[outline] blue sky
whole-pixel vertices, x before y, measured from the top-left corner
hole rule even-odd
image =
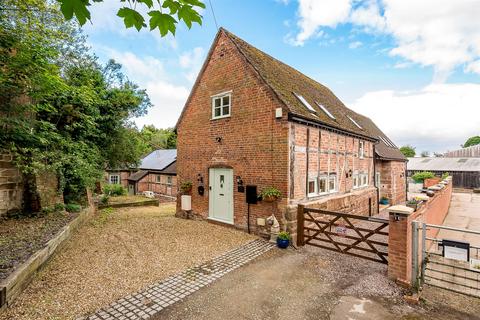
[[[457,148],[468,136],[480,134],[480,2],[441,0],[296,0],[210,0],[219,24],[248,42],[327,86],[349,107],[372,118],[398,145],[410,144],[416,147],[418,152],[425,150],[440,152]],[[121,20],[113,15],[120,6],[118,0],[92,5],[92,23],[84,28],[92,48],[102,62],[112,57],[122,64],[128,77],[146,89],[154,105],[147,116],[136,120],[137,125],[153,124],[159,127],[173,127],[217,31],[209,3],[202,13],[204,19],[202,27],[196,25],[189,31],[182,25],[174,37],[161,38],[156,31],[125,29]]]

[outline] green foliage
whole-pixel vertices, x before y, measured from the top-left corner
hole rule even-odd
[[[181,21],[190,29],[193,23],[202,24],[202,17],[198,11],[205,8],[205,4],[201,1],[197,0],[165,0],[161,1],[145,0],[128,0],[129,7],[125,6],[118,10],[117,16],[123,19],[126,28],[134,27],[139,31],[147,26],[144,18],[149,18],[149,26],[150,30],[158,29],[162,37],[167,35],[169,32],[174,36],[178,23]],[[89,6],[95,2],[103,2],[103,0],[57,0],[61,4],[60,8],[66,20],[70,20],[75,16],[80,25],[84,25],[91,17]],[[126,0],[120,0],[124,4]],[[147,15],[141,14],[146,11]],[[104,18],[109,20],[109,17]]]
[[[418,183],[423,183],[425,179],[427,179],[434,178],[435,176],[432,172],[424,171],[423,172],[419,172],[414,174],[412,177],[413,180]]]
[[[99,212],[99,213],[98,217],[93,221],[93,225],[97,227],[100,227],[104,225],[108,220],[110,216],[114,213],[114,209],[110,207],[103,209]]]
[[[56,203],[54,206],[55,211],[57,211],[57,212],[65,210],[65,205],[62,203]]]
[[[262,190],[260,194],[262,198],[269,198],[271,197],[276,198],[280,198],[281,196],[281,194],[279,190],[274,187],[267,187],[263,189]]]
[[[445,172],[443,173],[441,178],[443,179],[441,180],[444,180],[450,176],[448,172]]]
[[[400,147],[400,151],[404,154],[405,157],[414,157],[416,154],[415,148],[409,145],[408,145]]]
[[[103,195],[100,199],[100,203],[103,205],[107,205],[109,202],[109,196],[107,195]]]
[[[112,60],[102,67],[86,48],[85,40],[75,23],[65,23],[56,3],[40,0],[4,0],[0,6],[0,119],[0,148],[11,151],[15,157],[16,164],[25,175],[33,175],[42,170],[52,171],[58,174],[66,201],[79,201],[86,188],[92,188],[101,177],[106,167],[127,167],[136,165],[147,149],[130,122],[131,118],[145,114],[150,102],[145,92],[129,81],[125,81],[120,65]],[[86,0],[73,1],[62,1],[62,10],[68,15],[82,14],[81,6]]]
[[[81,211],[81,206],[79,204],[73,203],[69,203],[65,205],[65,210],[68,212],[72,213],[76,213]]]
[[[140,132],[141,139],[146,146],[148,152],[160,149],[176,149],[176,135],[172,128],[162,129],[157,129],[152,125],[144,126]]]
[[[187,193],[191,191],[193,185],[191,181],[185,181],[184,183],[183,181],[180,187],[180,188],[183,193]]]
[[[103,187],[103,191],[105,195],[112,196],[119,196],[126,195],[127,193],[127,191],[122,185],[118,184],[108,184]]]
[[[475,136],[468,138],[466,142],[464,143],[463,147],[468,147],[480,144],[480,136]]]
[[[278,237],[279,239],[284,240],[291,240],[291,236],[290,233],[289,233],[285,231],[281,231],[280,233],[279,231]]]

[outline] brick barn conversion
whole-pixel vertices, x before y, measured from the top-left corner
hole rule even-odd
[[[189,181],[193,183],[191,213],[197,216],[243,229],[250,228],[259,233],[264,232],[263,219],[274,213],[279,221],[295,235],[296,226],[296,208],[299,203],[327,209],[364,215],[377,214],[379,196],[387,196],[393,204],[406,201],[405,159],[390,139],[368,118],[349,109],[326,87],[256,48],[221,27],[215,39],[176,126],[177,136],[177,163],[179,183]],[[247,206],[245,189],[247,185],[256,186],[259,193],[267,186],[274,186],[283,196],[273,204],[262,201]],[[181,205],[178,199],[177,212],[182,215]],[[205,187],[203,195],[199,187]]]
[[[111,184],[120,184],[127,189],[130,195],[140,194],[146,191],[151,191],[160,196],[175,198],[177,194],[177,183],[176,162],[177,150],[173,149],[160,149],[152,152],[142,159],[138,169],[130,170],[123,169],[121,170],[108,170],[107,182]]]

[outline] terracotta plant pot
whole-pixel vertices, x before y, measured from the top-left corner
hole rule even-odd
[[[277,199],[277,197],[273,196],[269,196],[262,198],[263,201],[268,202],[275,202]]]

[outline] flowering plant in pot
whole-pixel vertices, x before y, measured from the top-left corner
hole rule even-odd
[[[277,246],[280,248],[284,249],[288,247],[290,243],[291,237],[291,236],[288,232],[284,231],[283,231],[279,233],[277,237]]]
[[[187,195],[191,193],[192,187],[192,182],[190,181],[186,181],[182,183],[180,187],[181,191],[185,194],[187,194]]]
[[[280,191],[274,187],[267,187],[262,190],[260,195],[261,195],[263,201],[268,202],[273,202],[277,200],[281,195]]]
[[[383,196],[382,198],[381,196],[380,203],[380,204],[384,205],[388,205],[389,203],[389,201],[387,197]]]

